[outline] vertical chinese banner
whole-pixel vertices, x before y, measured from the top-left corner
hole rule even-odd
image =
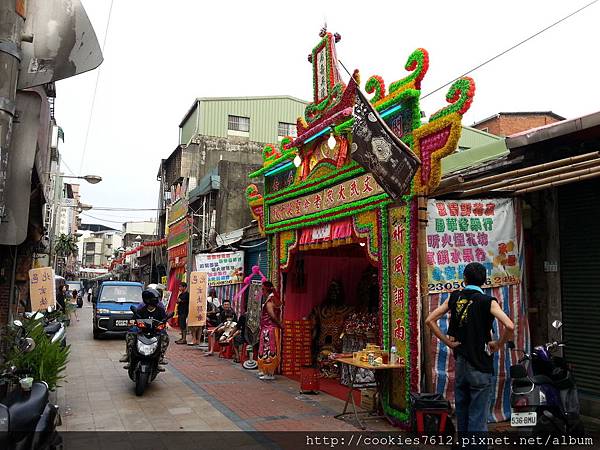
[[[203,272],[192,272],[190,275],[190,281],[189,285],[190,291],[190,298],[188,322],[188,326],[203,326],[206,324],[207,302],[207,290],[208,286],[207,279],[207,274]]]
[[[410,241],[410,230],[407,226],[408,220],[409,206],[389,208],[389,249],[390,317],[389,326],[390,346],[396,346],[399,364],[406,365],[409,358],[409,346],[407,345],[408,307],[409,294],[408,290],[409,268],[409,260],[410,256],[407,250],[407,245]],[[391,376],[392,383],[391,387],[390,400],[391,405],[399,410],[405,410],[408,406],[406,401],[407,393],[406,377],[409,377],[406,371],[402,376]]]
[[[52,268],[48,267],[43,267],[29,270],[31,312],[45,310],[50,306],[55,307],[56,303],[54,272]]]

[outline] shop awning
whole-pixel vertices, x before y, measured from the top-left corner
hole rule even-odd
[[[208,174],[202,178],[198,184],[189,194],[189,203],[192,203],[210,192],[214,190],[219,190],[220,186],[220,177],[218,173],[217,168],[215,168]]]

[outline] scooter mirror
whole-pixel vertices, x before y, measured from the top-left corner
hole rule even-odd
[[[130,309],[131,311],[135,313],[137,310],[136,306],[132,305],[131,304]]]
[[[21,328],[23,327],[23,323],[19,320],[14,320],[13,323],[14,326]]]
[[[559,329],[562,327],[562,322],[558,320],[556,320],[552,322],[552,326],[556,329],[558,330]]]
[[[30,339],[29,337],[24,339],[20,345],[20,350],[24,353],[28,353],[34,350],[36,346],[36,345],[35,341],[31,338]]]
[[[54,311],[54,308],[51,306],[49,306],[47,310],[49,314],[50,313]]]

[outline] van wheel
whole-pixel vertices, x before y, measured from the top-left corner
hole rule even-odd
[[[98,339],[100,338],[101,334],[98,330],[94,329],[93,330],[93,339],[97,340]]]

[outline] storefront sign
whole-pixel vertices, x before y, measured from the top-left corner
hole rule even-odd
[[[47,309],[50,306],[54,307],[56,303],[55,290],[55,282],[53,268],[48,267],[29,270],[29,281],[30,291],[31,311],[33,312]]]
[[[244,278],[243,272],[244,268],[244,252],[227,252],[224,253],[200,254],[196,255],[196,270],[207,274],[208,278],[208,285],[215,286],[242,283]]]
[[[188,211],[188,204],[187,199],[183,198],[175,202],[170,208],[168,212],[168,218],[167,222],[169,226],[185,217]]]
[[[377,184],[371,175],[366,174],[350,180],[298,198],[274,205],[269,206],[269,223],[275,223],[308,215],[314,213],[320,212],[383,193],[383,189]]]
[[[207,304],[207,292],[208,288],[207,279],[207,274],[203,272],[192,272],[190,275],[189,292],[190,296],[189,303],[189,307],[188,326],[203,326],[206,324]]]
[[[495,287],[519,283],[520,277],[519,252],[514,207],[511,199],[466,200],[465,201],[447,200],[428,200],[427,250],[427,259],[429,278],[429,293],[449,292],[464,287],[463,276],[464,267],[471,262],[478,262],[486,267],[488,277],[484,287]]]
[[[187,242],[189,237],[189,225],[187,220],[184,220],[174,225],[170,226],[168,237],[167,236],[168,241],[167,245],[169,250],[174,247],[178,246]]]

